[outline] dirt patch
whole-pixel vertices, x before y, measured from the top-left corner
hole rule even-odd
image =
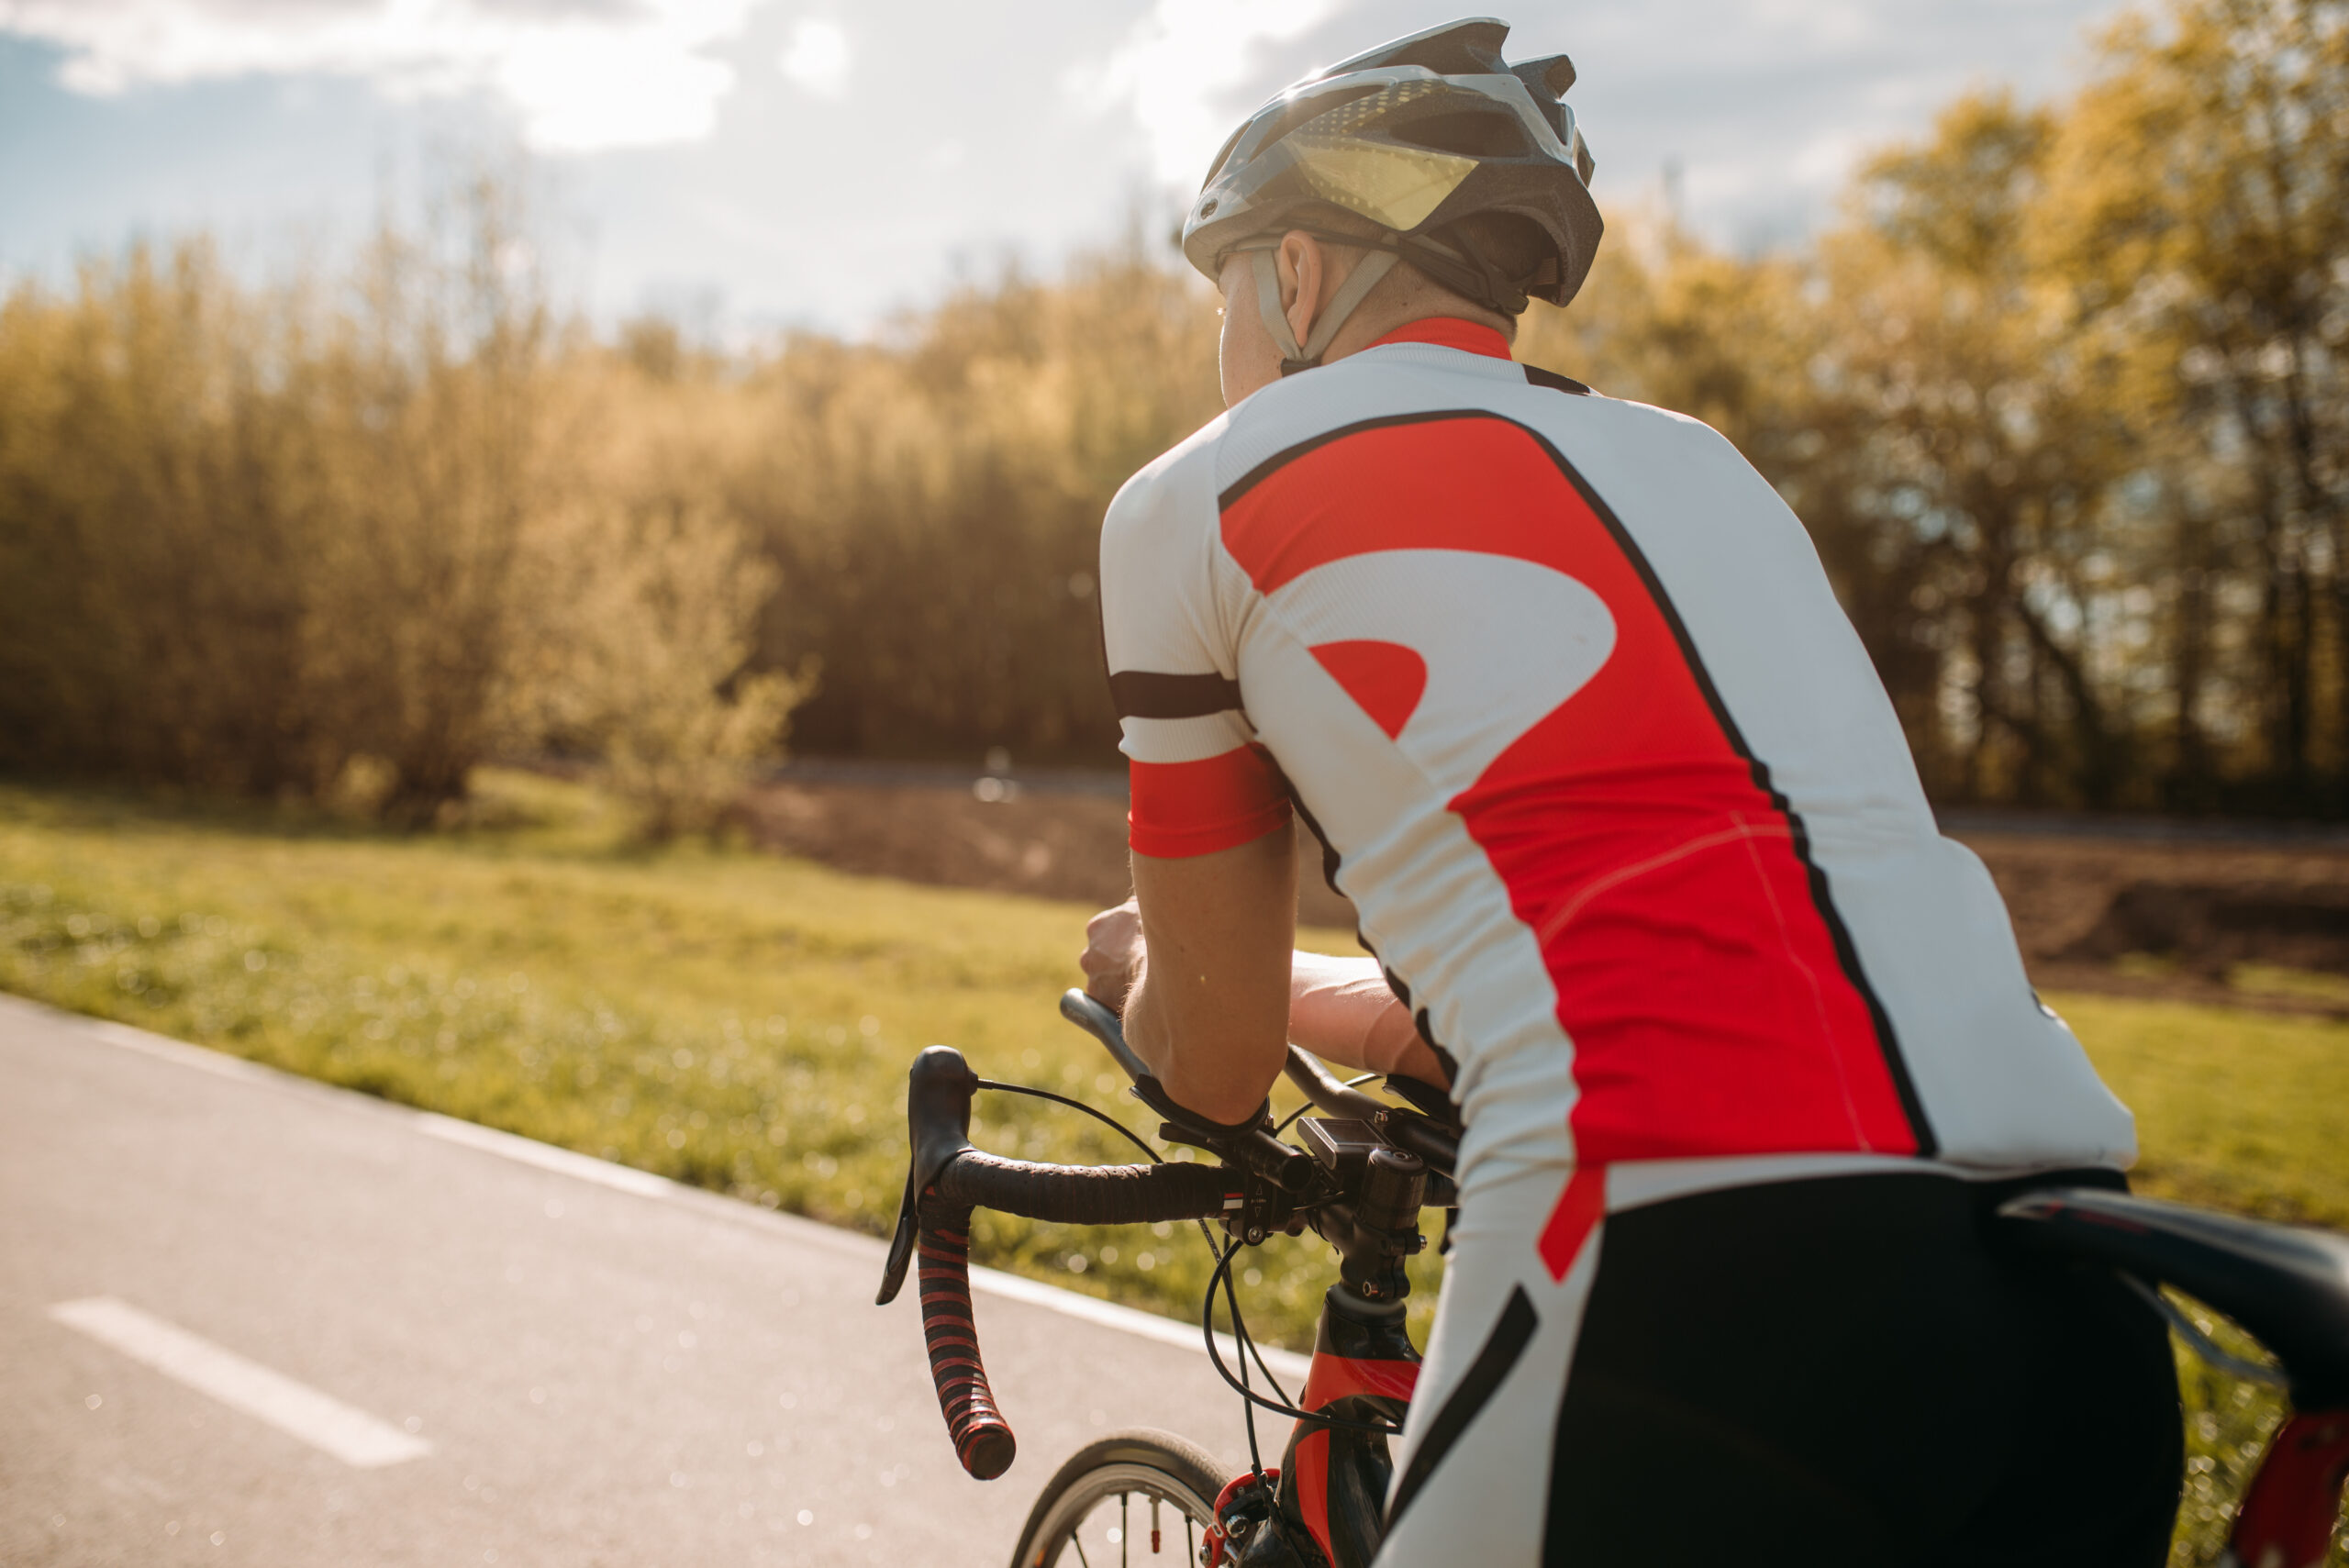
[[[746,798],[742,817],[755,842],[855,873],[1109,906],[1130,895],[1125,801],[1103,794],[1001,788],[998,780],[984,795],[970,786],[794,783],[762,787]],[[1305,924],[1353,929],[1352,905],[1329,889],[1321,873],[1319,847],[1300,833],[1300,919]]]
[[[2222,979],[2238,964],[2261,963],[2322,973],[2349,973],[2349,885],[2316,888],[2255,884],[2233,887],[2133,882],[2118,890],[2099,922],[2068,950],[2065,956],[2109,962],[2134,953],[2171,958],[2209,978]]]
[[[2045,986],[2299,1012],[2340,1013],[2341,1004],[2312,997],[2250,994],[2227,983],[2231,970],[2245,962],[2349,976],[2349,850],[2336,845],[2243,845],[2128,841],[2081,836],[1960,834],[1985,862],[2006,897],[2033,980]],[[2167,961],[2167,973],[2121,962],[2139,954]]]
[[[2232,969],[2247,962],[2349,976],[2349,846],[2183,843],[2032,833],[1961,832],[1958,836],[1982,857],[2006,897],[2032,978],[2043,986],[2302,1012],[2349,1012],[2337,1000],[2248,993],[2227,983]],[[1123,799],[1099,791],[1004,787],[991,781],[955,784],[795,781],[763,787],[746,799],[742,819],[758,843],[853,873],[1109,906],[1130,894]],[[1309,925],[1352,929],[1352,906],[1325,885],[1319,846],[1300,833],[1301,920]],[[2142,954],[2164,962],[2122,963]]]

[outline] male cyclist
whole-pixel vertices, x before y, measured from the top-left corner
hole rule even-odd
[[[2110,1182],[2133,1156],[2132,1122],[2027,983],[2001,901],[1978,861],[1938,834],[1895,716],[1798,521],[1731,446],[1705,426],[1513,363],[1509,339],[1530,295],[1564,305],[1586,277],[1600,232],[1564,57],[1505,64],[1503,23],[1468,20],[1391,43],[1289,89],[1247,120],[1218,158],[1184,228],[1185,254],[1222,289],[1225,415],[1132,479],[1105,521],[1101,575],[1106,647],[1131,773],[1134,904],[1096,917],[1085,969],[1172,1095],[1216,1121],[1253,1119],[1293,1039],[1339,1061],[1448,1083],[1464,1115],[1461,1210],[1428,1361],[1400,1446],[1382,1564],[2162,1562],[2181,1466],[2176,1384],[2159,1320],[2113,1278],[2021,1263],[1986,1250],[1979,1220],[2019,1181]],[[1320,832],[1375,962],[1294,956],[1294,805]]]

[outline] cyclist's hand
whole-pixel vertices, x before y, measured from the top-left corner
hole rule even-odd
[[[1136,902],[1130,898],[1123,904],[1098,913],[1087,922],[1087,945],[1079,961],[1086,977],[1085,991],[1111,1009],[1121,1012],[1128,995],[1141,972],[1144,951],[1141,924]]]

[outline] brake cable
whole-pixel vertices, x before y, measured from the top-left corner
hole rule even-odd
[[[1203,1321],[1208,1356],[1224,1381],[1249,1403],[1252,1440],[1253,1432],[1252,1407],[1260,1407],[1305,1422],[1390,1437],[1401,1434],[1402,1427],[1306,1410],[1291,1403],[1271,1401],[1254,1393],[1244,1382],[1245,1362],[1241,1362],[1241,1378],[1235,1378],[1225,1365],[1215,1344],[1212,1322],[1215,1292],[1220,1283],[1233,1308],[1234,1340],[1243,1348],[1253,1345],[1236,1312],[1236,1297],[1230,1290],[1230,1262],[1242,1243],[1235,1239],[1222,1251],[1215,1273],[1210,1278]]]
[[[981,1078],[976,1081],[975,1087],[1032,1096],[1078,1110],[1109,1126],[1137,1146],[1154,1163],[1164,1163],[1165,1160],[1139,1135],[1109,1115],[1074,1098],[1037,1088]]]
[[[1247,1329],[1239,1308],[1230,1264],[1241,1243],[1237,1240],[1219,1249],[1209,1225],[1203,1219],[1196,1222],[1211,1252],[1220,1253],[1207,1287],[1203,1322],[1208,1356],[1221,1378],[1247,1401],[1243,1408],[1255,1473],[1263,1473],[1254,1425],[1254,1410],[1258,1407],[1297,1419],[1386,1436],[1398,1435],[1402,1428],[1303,1410],[1292,1402]],[[1028,1095],[1075,1109],[1110,1127],[1133,1144],[1154,1164],[1167,1162],[1138,1134],[1108,1114],[1074,1098],[1034,1087],[979,1078],[975,1088]],[[1212,1319],[1219,1284],[1225,1296],[1240,1363],[1240,1376],[1236,1380],[1215,1345]],[[1246,1382],[1248,1362],[1252,1357],[1279,1398],[1276,1402],[1255,1394]],[[1313,1107],[1308,1100],[1274,1129],[1282,1132]],[[1378,1075],[1373,1072],[1347,1082],[1350,1088]]]

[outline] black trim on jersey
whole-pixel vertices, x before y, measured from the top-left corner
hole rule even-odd
[[[1341,897],[1348,897],[1337,881],[1342,858],[1288,776],[1275,762],[1275,772],[1295,812],[1321,845],[1324,879],[1330,890]],[[1447,1087],[1458,1084],[1459,1069],[1455,1057],[1434,1039],[1429,1008],[1421,1005],[1411,1014],[1416,1031],[1438,1061],[1445,1075]],[[1408,1012],[1412,1009],[1411,987],[1386,963],[1357,923],[1354,939],[1380,966],[1381,975],[1390,991]]]
[[[1859,994],[1869,1014],[1882,1055],[1921,1157],[1934,1156],[1940,1147],[1910,1073],[1887,1010],[1864,971],[1849,929],[1835,905],[1826,873],[1813,858],[1807,825],[1773,782],[1767,764],[1755,755],[1726,706],[1682,619],[1649,561],[1614,511],[1546,436],[1524,423],[1487,408],[1454,409],[1379,417],[1340,427],[1292,446],[1260,463],[1219,496],[1219,507],[1228,509],[1241,495],[1303,455],[1349,437],[1382,428],[1468,418],[1489,419],[1522,430],[1553,462],[1607,529],[1648,591],[1679,648],[1685,662],[1733,752],[1747,763],[1753,782],[1788,825],[1795,852],[1807,873],[1813,903],[1825,924],[1844,976]]]
[[[1322,868],[1325,883],[1332,893],[1342,898],[1347,896],[1338,884],[1338,874],[1342,866],[1341,857],[1284,770],[1274,764],[1282,787],[1292,804],[1293,809],[1307,826],[1321,847]],[[1357,925],[1356,939],[1361,941],[1361,933]]]
[[[1392,415],[1366,419],[1330,430],[1274,454],[1219,494],[1219,511],[1227,510],[1252,488],[1292,462],[1326,444],[1376,428],[1454,419],[1499,417],[1487,409],[1472,407]]]
[[[1575,379],[1530,364],[1521,366],[1527,382],[1531,384],[1575,395],[1588,396],[1597,395],[1590,386]]]
[[[1510,1296],[1486,1342],[1430,1426],[1397,1485],[1386,1519],[1386,1529],[1390,1533],[1439,1464],[1499,1387],[1521,1356],[1538,1327],[1538,1315],[1523,1285],[1517,1285]]]
[[[1865,973],[1848,928],[1835,905],[1826,873],[1813,859],[1807,825],[1773,781],[1768,765],[1753,752],[1720,694],[1684,623],[1653,569],[1620,518],[1566,458],[1542,433],[1518,424],[1541,447],[1607,528],[1644,584],[1677,642],[1691,673],[1734,752],[1747,762],[1753,781],[1788,824],[1795,851],[1808,874],[1813,903],[1828,930],[1844,975],[1862,997],[1871,1018],[1880,1051],[1915,1140],[1918,1157],[1932,1157],[1940,1146],[1916,1088],[1887,1008]]]
[[[1108,681],[1116,714],[1121,718],[1177,719],[1202,717],[1242,708],[1241,689],[1236,682],[1216,673],[1179,674],[1141,671],[1111,672]]]

